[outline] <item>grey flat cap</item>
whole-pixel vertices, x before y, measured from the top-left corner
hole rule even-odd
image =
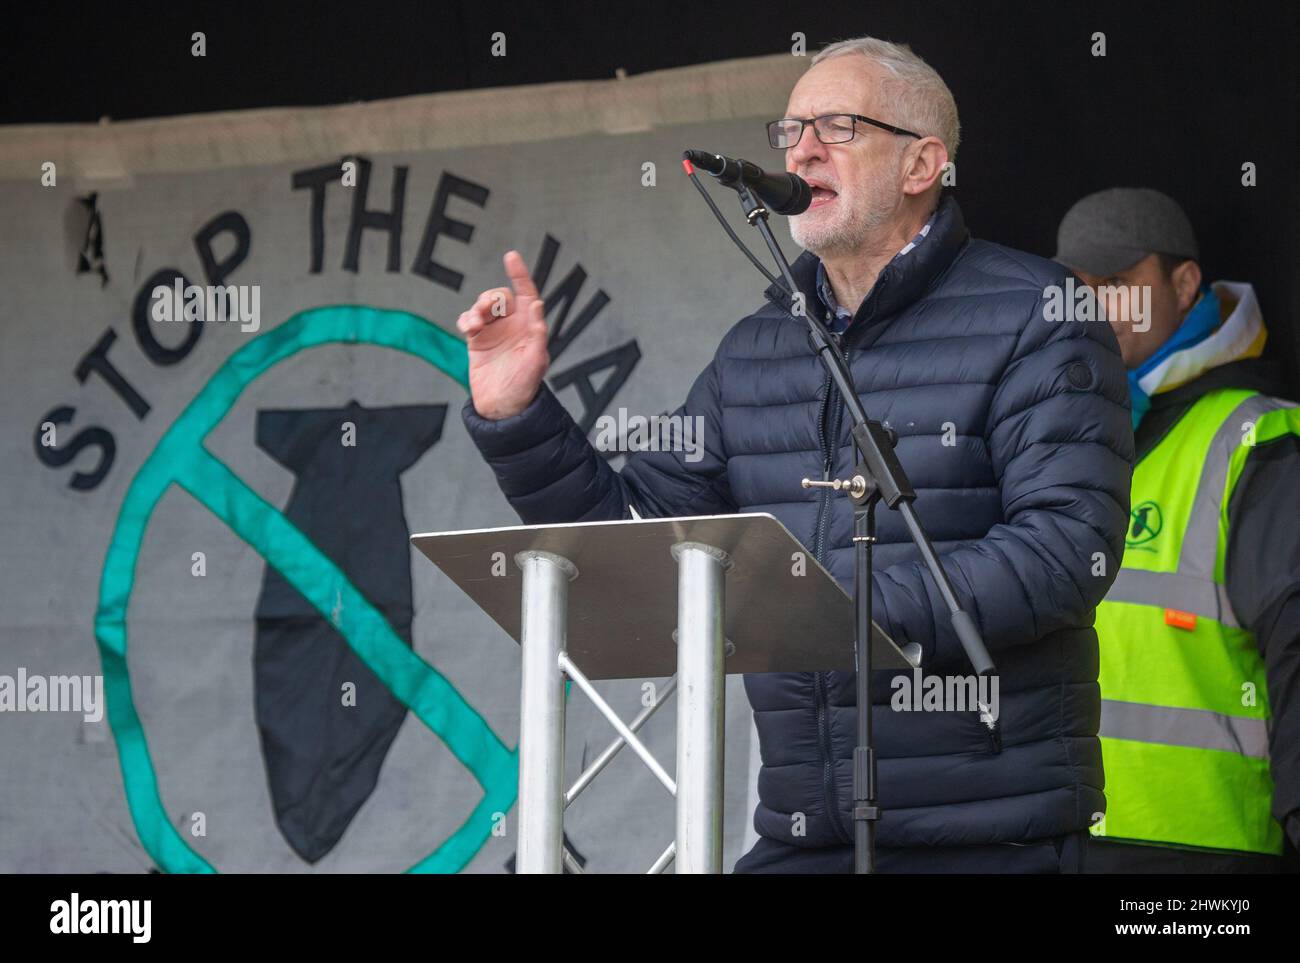
[[[1065,215],[1058,228],[1055,260],[1072,269],[1095,275],[1107,276],[1126,269],[1151,253],[1163,253],[1195,260],[1200,257],[1195,235],[1187,215],[1173,199],[1158,191],[1146,188],[1112,188],[1088,195],[1076,202]]]

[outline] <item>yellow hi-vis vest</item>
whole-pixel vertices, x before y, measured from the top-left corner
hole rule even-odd
[[[1283,833],[1271,814],[1273,784],[1269,769],[1268,734],[1270,714],[1264,664],[1252,632],[1238,624],[1224,584],[1224,562],[1229,532],[1228,505],[1251,448],[1300,431],[1300,408],[1247,390],[1218,390],[1201,397],[1134,469],[1130,521],[1121,571],[1095,618],[1100,650],[1101,727],[1107,811],[1091,832],[1110,839],[1266,854],[1281,853]]]

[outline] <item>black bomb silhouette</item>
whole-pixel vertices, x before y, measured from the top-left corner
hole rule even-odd
[[[350,647],[341,634],[274,569],[267,566],[257,607],[254,658],[256,715],[277,823],[289,844],[304,860],[314,863],[332,850],[373,790],[382,764],[407,711]],[[399,476],[441,437],[447,405],[419,405],[368,409],[353,401],[344,408],[258,411],[255,443],[297,476],[283,514],[335,563],[409,647],[413,612],[406,525]],[[345,704],[344,686],[354,684],[354,704]],[[352,423],[354,445],[344,445],[346,423]]]

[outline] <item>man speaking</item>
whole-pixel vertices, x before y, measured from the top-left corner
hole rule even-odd
[[[1000,671],[999,730],[991,733],[973,708],[901,713],[891,710],[891,671],[875,673],[872,698],[879,768],[878,868],[885,872],[1077,872],[1086,827],[1104,811],[1094,610],[1118,571],[1128,514],[1133,445],[1125,370],[1108,324],[1050,320],[1043,307],[1069,276],[1059,264],[970,238],[955,200],[941,195],[940,176],[959,144],[957,106],[940,76],[906,47],[863,37],[831,45],[818,54],[792,91],[784,118],[768,124],[769,142],[813,188],[813,205],[790,222],[793,238],[807,251],[791,266],[805,305],[827,319],[869,414],[896,430],[898,455],[918,494],[916,505],[963,607],[974,617]],[[519,254],[504,258],[511,287],[488,290],[457,321],[469,347],[471,399],[463,410],[465,425],[524,523],[545,523],[758,511],[772,512],[846,588],[853,579],[851,502],[798,484],[801,477],[847,478],[855,461],[845,406],[810,347],[805,323],[789,316],[790,292],[781,284],[767,289],[769,303],[731,327],[676,414],[703,419],[703,452],[636,452],[619,474],[600,456],[542,380],[549,362],[542,300]],[[744,679],[761,741],[757,845],[737,863],[736,872],[853,872],[852,765],[856,718],[852,672],[754,674]],[[876,621],[901,644],[917,643],[925,675],[964,676],[971,672],[940,597],[897,514],[879,515],[873,595]]]

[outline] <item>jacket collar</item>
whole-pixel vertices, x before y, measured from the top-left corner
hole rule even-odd
[[[1149,407],[1134,430],[1138,460],[1150,452],[1200,397],[1212,391],[1227,388],[1244,388],[1272,395],[1285,395],[1286,387],[1279,364],[1260,358],[1267,335],[1253,290],[1249,284],[1217,281],[1210,285],[1218,298],[1220,322],[1210,335],[1171,355],[1141,379],[1140,387],[1149,394]]]
[[[1202,396],[1219,389],[1248,389],[1275,396],[1285,396],[1287,392],[1284,368],[1280,362],[1274,359],[1252,358],[1232,362],[1210,369],[1193,380],[1173,390],[1152,396],[1150,409],[1143,418],[1135,432],[1136,460],[1140,460],[1156,447],[1173,427]]]
[[[879,319],[886,319],[902,311],[920,298],[933,281],[951,265],[969,236],[958,203],[949,195],[943,195],[936,211],[932,228],[924,243],[904,255],[895,256],[880,273],[870,292],[855,312],[849,331],[858,331]],[[791,274],[804,296],[806,305],[821,311],[816,282],[819,259],[810,252],[804,252],[791,266]],[[791,295],[781,277],[764,292],[768,299],[787,309],[791,307]]]

